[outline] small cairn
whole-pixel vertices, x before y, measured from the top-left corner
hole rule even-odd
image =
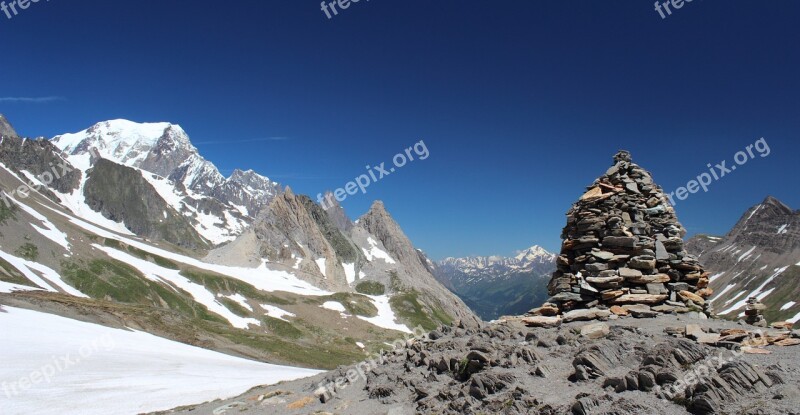
[[[705,271],[697,259],[685,251],[683,239],[685,232],[661,187],[655,184],[650,173],[632,162],[630,152],[621,151],[614,156],[614,164],[608,171],[594,182],[567,213],[567,223],[562,234],[563,243],[557,266],[548,287],[551,297],[544,306],[529,313],[540,316],[551,316],[577,310],[596,309],[626,312],[632,309],[648,311],[642,315],[652,316],[659,313],[696,312],[704,318],[710,313],[710,304],[706,300],[713,292],[708,286],[710,273]]]
[[[767,322],[763,315],[763,312],[767,307],[756,298],[758,297],[750,297],[747,301],[745,308],[745,322],[750,325],[758,327],[767,327]]]

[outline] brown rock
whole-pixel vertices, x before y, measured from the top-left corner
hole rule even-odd
[[[705,300],[701,297],[700,296],[688,291],[683,290],[678,293],[681,298],[685,301],[689,301],[689,300],[695,303],[696,304],[701,305],[705,304]]]
[[[522,319],[523,324],[529,327],[536,327],[553,328],[557,327],[561,325],[562,321],[560,317],[535,316],[533,317],[526,317]]]
[[[580,331],[581,336],[591,339],[597,339],[605,337],[610,333],[610,329],[608,325],[604,323],[594,323],[582,327]]]
[[[792,338],[793,339],[787,339],[779,341],[774,343],[774,345],[783,347],[800,345],[800,339],[796,339]]]
[[[646,304],[660,304],[668,299],[668,295],[638,294],[626,294],[615,299],[610,302],[617,304],[635,303]]]
[[[612,313],[618,316],[627,316],[628,312],[622,307],[618,306],[613,306],[608,310]]]
[[[666,274],[657,274],[653,275],[643,275],[637,278],[629,278],[627,281],[631,283],[638,284],[650,284],[665,283],[670,281],[670,277]]]

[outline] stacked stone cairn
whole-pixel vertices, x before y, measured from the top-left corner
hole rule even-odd
[[[614,165],[591,185],[588,190],[572,207],[567,214],[567,223],[562,234],[563,243],[557,266],[548,287],[551,298],[536,314],[549,315],[584,309],[630,309],[634,308],[652,310],[649,314],[681,312],[695,312],[704,317],[710,314],[710,304],[705,300],[713,294],[709,286],[709,275],[697,260],[684,249],[685,232],[661,187],[654,183],[650,173],[632,162],[630,152],[621,151],[614,156]]]
[[[763,312],[767,307],[759,301],[756,297],[750,297],[747,301],[745,308],[745,322],[748,324],[759,327],[766,327],[767,323],[763,315]]]

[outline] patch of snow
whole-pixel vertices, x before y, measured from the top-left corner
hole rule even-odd
[[[753,248],[752,248],[743,254],[738,258],[737,263],[741,262],[744,259],[750,256],[752,253],[756,248],[754,245]]]
[[[257,268],[233,267],[206,263],[196,259],[151,246],[136,240],[118,235],[96,226],[83,220],[52,208],[44,206],[54,212],[63,216],[76,225],[99,236],[119,241],[149,253],[191,266],[220,274],[248,283],[257,289],[269,292],[280,291],[310,296],[325,296],[333,293],[318,288],[309,283],[301,280],[294,275],[288,272],[269,269],[265,262]]]
[[[229,299],[235,302],[244,308],[252,312],[254,311],[251,305],[247,302],[247,298],[242,295],[237,293],[237,294],[223,296],[219,294],[218,295]]]
[[[57,244],[63,247],[66,251],[70,252],[70,245],[67,238],[67,234],[61,231],[49,220],[38,212],[27,205],[17,200],[8,194],[8,199],[17,205],[17,206],[30,215],[41,222],[44,227],[43,229],[33,223],[29,223],[36,231]]]
[[[322,307],[329,310],[336,311],[342,313],[346,312],[346,308],[339,302],[333,301],[329,301],[322,304]]]
[[[327,278],[326,259],[327,258],[320,258],[316,260],[315,261],[322,275],[326,278]]]
[[[371,237],[369,237],[368,242],[370,245],[370,249],[362,248],[362,250],[366,257],[368,261],[372,262],[375,259],[380,259],[384,260],[387,264],[395,264],[396,262],[389,254],[382,250],[378,247],[378,243]]]
[[[382,296],[366,296],[371,299],[378,310],[377,316],[373,317],[356,316],[360,319],[379,327],[411,334],[413,332],[405,325],[396,322],[396,316],[390,305],[390,299],[388,295],[384,295]]]
[[[743,299],[739,301],[732,306],[718,314],[722,315],[727,314],[738,309],[742,307],[746,304],[747,299],[751,297],[756,297],[760,300],[764,298],[773,292],[774,288],[771,289],[765,292],[761,291],[779,275],[789,268],[788,267],[776,268],[775,273],[765,280],[762,284]]]
[[[356,263],[342,263],[345,272],[346,280],[348,284],[354,283],[356,279],[355,264]]]
[[[777,233],[778,234],[783,234],[787,233],[787,230],[788,224],[785,224],[778,228]]]
[[[709,283],[711,283],[718,278],[725,274],[724,270],[723,272],[718,273],[713,275],[709,278]]]
[[[780,311],[784,311],[787,310],[797,304],[795,301],[791,301],[787,303],[780,308]]]
[[[46,291],[55,292],[59,292],[59,289],[68,294],[78,297],[88,298],[88,296],[64,282],[59,274],[54,270],[44,265],[17,257],[0,250],[0,257],[6,261],[18,270],[29,280]]]
[[[153,281],[164,283],[180,289],[191,295],[194,300],[203,305],[211,312],[219,315],[229,321],[232,326],[242,329],[247,329],[251,325],[260,326],[261,322],[255,319],[241,317],[232,312],[215,298],[215,295],[204,286],[193,282],[181,274],[179,270],[168,269],[112,248],[93,244],[94,248],[101,250],[116,260],[123,262],[139,270],[147,278]]]
[[[272,384],[317,375],[319,371],[260,363],[176,342],[138,331],[115,329],[30,310],[6,307],[7,313],[0,313],[0,330],[3,334],[3,363],[0,367],[0,383],[10,385],[31,377],[32,369],[47,374],[54,359],[70,357],[74,365],[64,370],[58,370],[48,382],[38,382],[2,404],[4,414],[34,414],[57,413],[63,415],[94,415],[147,413],[205,401],[234,397],[258,385]]]
[[[285,321],[289,321],[283,317],[296,317],[295,314],[274,306],[266,304],[261,304],[262,309],[264,309],[266,315],[273,318],[279,319]]]
[[[364,349],[365,349],[366,346],[362,343],[360,342],[356,342],[356,344],[359,348]]]
[[[795,324],[793,323],[798,323],[796,322],[800,321],[800,312],[793,317],[785,321]]]
[[[749,221],[755,214],[756,213],[759,211],[762,206],[762,205],[759,204],[748,217],[746,221],[745,222]]]
[[[713,303],[714,299],[722,297],[723,295],[732,289],[736,286],[735,282],[734,284],[730,284],[727,286],[720,292],[711,300]]]
[[[19,291],[37,291],[42,290],[39,288],[31,287],[23,285],[16,284],[10,283],[4,281],[0,281],[0,293],[7,293],[7,294]]]

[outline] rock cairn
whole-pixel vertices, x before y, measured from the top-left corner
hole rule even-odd
[[[713,294],[709,286],[709,275],[697,260],[684,249],[683,237],[685,232],[661,187],[655,184],[649,172],[632,162],[630,152],[621,151],[614,156],[614,165],[591,185],[588,190],[572,207],[567,214],[567,223],[562,234],[563,243],[557,266],[548,287],[551,298],[543,308],[562,313],[579,309],[642,306],[659,312],[692,311],[708,315],[710,304],[705,300]]]
[[[767,323],[763,315],[763,312],[767,307],[759,301],[756,297],[750,297],[747,301],[745,308],[745,322],[748,324],[759,327],[766,327]]]

